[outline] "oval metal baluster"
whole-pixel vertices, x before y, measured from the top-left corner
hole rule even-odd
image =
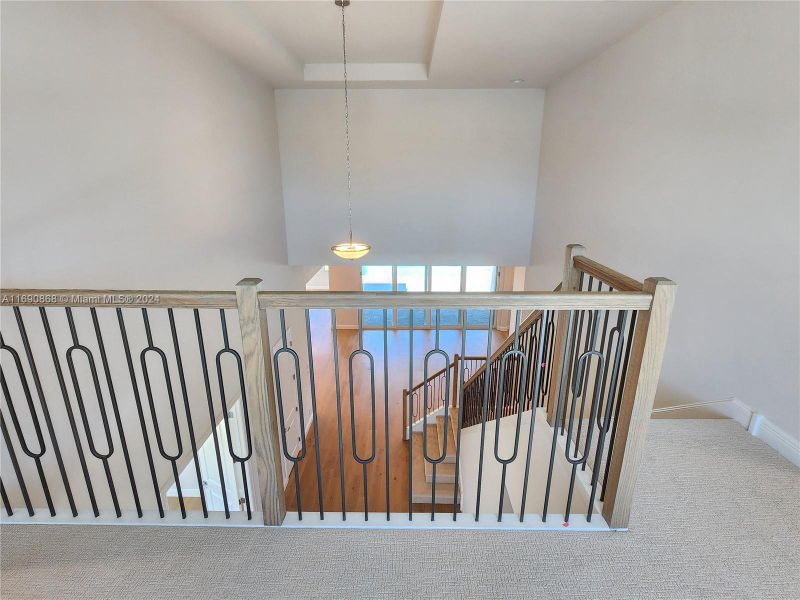
[[[73,344],[66,352],[66,357],[88,444],[91,454],[102,462],[117,518],[121,518],[121,512],[108,460],[113,454],[114,448],[99,379],[92,353],[86,346],[80,344],[71,308],[65,308]],[[86,357],[90,371],[98,405],[98,409],[106,441],[107,451],[102,453],[95,446],[73,357],[74,351],[79,351]]]
[[[122,310],[117,307],[116,312],[125,355],[138,416],[144,445],[152,481],[156,503],[161,518],[165,517],[158,480],[156,474],[149,437],[147,429],[141,398],[134,368],[132,355],[129,343]]]
[[[38,418],[19,354],[15,349],[5,344],[2,334],[0,334],[0,349],[7,351],[11,356],[16,367],[34,430],[38,451],[31,450],[24,436],[6,380],[2,366],[0,366],[0,383],[9,411],[14,429],[17,434],[22,452],[33,459],[38,473],[47,505],[51,516],[55,516],[55,511],[47,482],[42,465],[41,459],[46,450]]]
[[[609,472],[614,445],[619,413],[625,386],[626,377],[629,364],[630,354],[633,341],[636,322],[638,312],[632,311],[626,345],[625,356],[620,374],[616,403],[613,415],[613,421],[606,460],[602,489],[600,497],[601,502],[604,500],[605,492],[607,488],[606,484]]]
[[[198,309],[193,309],[198,345],[201,366],[206,394],[210,425],[220,483],[221,493],[226,519],[230,519],[230,510],[228,501],[219,440],[217,432],[217,423],[214,411],[209,372],[200,316]]]
[[[67,414],[70,427],[75,443],[79,461],[86,485],[89,498],[93,513],[95,517],[99,516],[99,511],[97,505],[91,480],[89,473],[74,414],[69,397],[63,372],[60,361],[59,354],[56,348],[45,307],[39,307],[39,311],[48,345]]]
[[[222,410],[229,452],[234,463],[239,463],[241,471],[242,484],[248,520],[252,520],[252,512],[249,494],[249,487],[247,475],[246,462],[252,456],[252,444],[245,382],[241,356],[238,352],[230,347],[227,328],[227,324],[224,309],[220,309],[221,328],[222,328],[224,348],[218,351],[215,358]],[[226,354],[233,356],[237,366],[243,415],[246,452],[242,455],[238,455],[234,449],[231,431],[229,412],[227,404],[224,386],[224,380],[222,372],[221,357]],[[297,367],[299,373],[299,361]],[[301,425],[302,423],[302,411],[301,413]],[[298,388],[300,383],[298,378]]]
[[[275,386],[283,451],[284,457],[293,464],[295,484],[295,496],[299,521],[302,520],[302,510],[299,471],[299,462],[305,458],[307,451],[305,436],[305,427],[299,355],[288,344],[285,320],[285,312],[282,308],[279,312],[282,347],[273,354],[273,368],[275,375]],[[295,370],[295,382],[298,401],[298,406],[301,449],[296,456],[292,455],[289,450],[286,436],[287,428],[285,424],[285,412],[284,408],[279,363],[281,354],[288,354],[292,358]]]
[[[173,310],[172,308],[168,308],[167,310],[178,372],[180,386],[184,404],[184,409],[187,421],[188,433],[198,486],[202,510],[204,518],[208,518],[208,513],[205,495],[204,485],[199,462],[193,423],[186,382],[185,375]]]
[[[376,457],[376,411],[374,358],[370,352],[363,348],[363,309],[359,309],[358,316],[358,331],[359,347],[349,355],[348,364],[351,434],[351,450],[354,460],[362,466],[365,522],[368,519],[368,490],[367,467]],[[356,412],[354,395],[353,359],[359,355],[367,356],[369,362],[370,378],[371,433],[371,450],[369,456],[365,458],[359,456],[356,441]]]
[[[597,485],[605,439],[610,426],[611,417],[614,404],[613,400],[615,396],[618,374],[621,363],[623,346],[624,341],[621,336],[624,331],[628,316],[628,311],[619,311],[617,324],[610,332],[607,352],[606,365],[604,372],[603,386],[605,386],[605,377],[612,347],[613,340],[616,339],[614,359],[611,378],[605,403],[603,419],[598,421],[600,427],[598,441],[592,473],[591,484],[591,490],[587,514],[587,521],[591,521],[593,506],[597,490]]]
[[[572,465],[570,482],[565,511],[565,522],[569,522],[570,511],[577,469],[577,464],[584,464],[588,457],[594,429],[591,425],[596,417],[599,401],[601,397],[600,388],[602,379],[599,375],[603,371],[605,363],[605,357],[601,352],[593,350],[585,352],[580,356],[576,365],[575,376],[573,384],[573,394],[567,436],[565,440],[565,457]],[[586,429],[586,437],[582,454],[578,455],[578,448],[580,444],[580,439],[575,440],[576,453],[574,457],[570,458],[570,446],[573,430],[576,399],[576,390],[582,393],[584,378],[588,376],[587,370],[582,368],[594,356],[598,358],[598,366],[596,371],[595,382],[592,399],[589,420],[589,425]]]
[[[134,500],[135,507],[139,518],[143,516],[128,449],[110,369],[100,326],[95,307],[91,307],[90,311],[103,367],[116,424],[121,443],[123,453],[123,457],[131,486],[132,495]]]
[[[152,333],[146,308],[141,308],[148,346],[140,352],[140,361],[145,383],[145,387],[149,405],[158,450],[161,456],[171,464],[174,482],[176,486],[182,518],[186,519],[186,511],[177,466],[177,462],[182,455],[183,449],[171,379],[166,355],[161,348],[155,346],[153,342]],[[158,420],[146,358],[149,352],[155,352],[160,359],[165,380],[167,395],[176,442],[176,450],[174,454],[170,454],[165,448]]]
[[[527,355],[519,348],[520,344],[519,327],[520,311],[516,311],[515,339],[511,349],[502,354],[500,361],[500,371],[496,403],[499,404],[504,398],[506,374],[505,364],[509,358],[519,358],[521,370],[521,378],[512,377],[512,391],[516,391],[516,401],[517,399],[515,433],[513,449],[510,458],[501,458],[499,448],[501,419],[496,417],[495,426],[494,455],[496,461],[501,464],[501,479],[499,491],[498,522],[502,521],[507,465],[515,461],[518,453],[520,433],[526,383],[525,378],[527,370]],[[508,397],[513,399],[512,394]]]
[[[23,318],[19,307],[12,307],[29,366],[41,405],[44,418],[56,459],[58,467],[73,517],[77,516],[77,510],[68,477],[66,471],[47,402],[45,396]]]
[[[428,426],[427,422],[428,412],[428,387],[425,386],[425,409],[423,413],[423,459],[432,465],[431,508],[431,522],[435,519],[436,470],[438,465],[446,459],[448,416],[448,410],[444,415],[444,438],[443,449],[438,457],[431,457],[428,448]],[[435,332],[435,348],[425,354],[423,366],[423,380],[428,381],[428,366],[431,356],[438,354],[443,357],[445,366],[445,375],[444,404],[449,405],[450,381],[450,371],[447,367],[450,363],[449,355],[444,351],[440,349],[440,309],[436,309]]]
[[[34,516],[34,512],[23,476],[21,472],[15,452],[11,442],[9,432],[5,423],[5,419],[1,411],[0,413],[0,429],[4,441],[6,445],[10,460],[18,482],[20,487],[20,491],[27,510],[30,517]]]
[[[310,309],[305,309],[306,330],[310,384],[313,426],[314,430],[314,444],[316,464],[316,472],[318,492],[318,497],[320,520],[324,519],[323,491],[320,458],[320,443],[317,412],[315,374],[314,370],[313,351],[310,316]]]

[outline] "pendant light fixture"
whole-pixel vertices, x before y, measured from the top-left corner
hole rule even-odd
[[[331,247],[332,252],[343,259],[354,260],[364,256],[370,251],[371,246],[365,243],[353,241],[352,224],[351,179],[350,143],[349,116],[348,91],[346,44],[345,8],[350,5],[350,0],[335,0],[335,4],[341,8],[342,22],[342,35],[344,90],[345,142],[345,156],[347,184],[348,224],[349,236],[348,241],[338,243]]]

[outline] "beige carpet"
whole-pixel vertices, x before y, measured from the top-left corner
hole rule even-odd
[[[231,529],[83,526],[3,526],[0,530],[2,549],[1,598],[440,598],[800,598],[800,470],[729,420],[658,420],[651,423],[648,449],[629,532],[587,533]]]

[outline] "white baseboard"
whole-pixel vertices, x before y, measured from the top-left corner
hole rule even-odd
[[[784,457],[795,465],[800,467],[800,442],[762,415],[756,412],[738,398],[733,398],[728,402],[720,405],[720,411],[743,426],[752,435],[760,439],[780,453]]]

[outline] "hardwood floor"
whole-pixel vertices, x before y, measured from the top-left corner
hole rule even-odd
[[[365,466],[355,461],[353,443],[359,456],[366,459],[373,455],[370,380],[366,357],[358,355],[353,359],[353,397],[354,415],[350,409],[349,358],[359,343],[357,331],[338,330],[338,346],[341,411],[339,416],[337,408],[332,336],[329,311],[312,311],[312,334],[318,417],[321,493],[317,481],[316,442],[313,426],[308,429],[306,458],[299,463],[300,501],[304,512],[319,511],[321,498],[325,512],[341,512],[344,493],[346,512],[364,512],[365,478],[369,512],[387,512],[387,471],[389,479],[388,510],[394,512],[408,512],[408,443],[403,438],[402,390],[409,385],[409,331],[389,331],[387,335],[388,373],[388,404],[385,399],[383,330],[364,330],[362,346],[374,356],[375,398],[375,435],[374,460]],[[434,347],[435,335],[432,330],[414,331],[413,348],[413,383],[422,382],[424,355]],[[466,333],[466,355],[486,355],[487,331],[473,330]],[[440,347],[452,358],[455,353],[461,353],[461,330],[441,330]],[[297,511],[295,476],[292,472],[285,494],[288,511]],[[442,357],[434,354],[429,361],[429,373],[444,367]],[[501,332],[492,332],[492,351],[506,338]],[[342,469],[340,465],[338,423],[341,418]],[[430,505],[414,505],[413,512],[430,512]],[[452,512],[452,505],[437,505],[437,511]],[[388,446],[385,426],[388,405]],[[351,418],[355,425],[355,435],[352,434]]]

